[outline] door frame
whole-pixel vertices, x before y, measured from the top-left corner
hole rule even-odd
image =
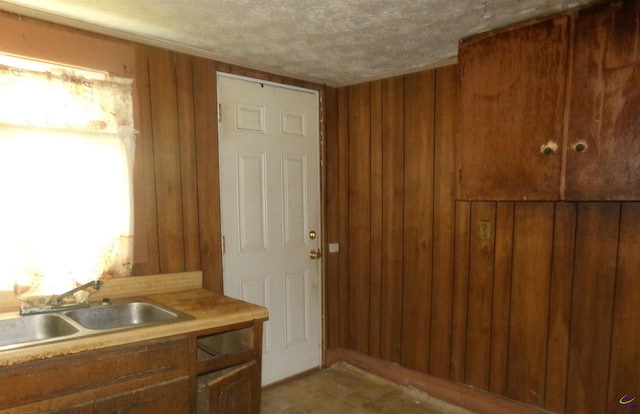
[[[217,116],[219,111],[217,78],[220,76],[299,91],[315,94],[318,106],[318,124],[319,128],[318,135],[319,190],[320,210],[320,247],[322,254],[319,261],[321,320],[321,367],[326,366],[327,343],[326,338],[327,323],[326,318],[326,277],[325,272],[328,249],[326,234],[326,195],[325,191],[326,185],[326,173],[325,168],[326,148],[325,144],[326,124],[324,102],[325,93],[323,85],[311,84],[307,87],[297,86],[291,83],[301,83],[291,78],[288,84],[286,79],[279,78],[280,82],[237,74],[218,69],[215,72],[215,100],[216,104],[214,109],[216,116],[215,126],[216,152],[220,148]],[[221,267],[220,285],[223,293],[224,271]],[[221,200],[222,194],[218,196],[218,207],[221,211]],[[219,228],[222,236],[222,218],[220,214]],[[221,255],[220,265],[223,266],[223,249]],[[218,182],[216,191],[220,192],[220,183]],[[260,75],[273,76],[265,73],[255,74]],[[220,240],[221,246],[224,250],[224,242]],[[220,167],[218,160],[218,168]]]

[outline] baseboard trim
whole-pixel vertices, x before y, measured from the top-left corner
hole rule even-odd
[[[356,352],[341,348],[326,350],[325,363],[327,367],[337,362],[347,362],[363,370],[396,383],[408,386],[427,393],[438,399],[480,414],[539,414],[544,413],[549,414],[550,412],[536,407],[525,405],[489,392],[438,378],[402,367],[394,363],[373,358]]]

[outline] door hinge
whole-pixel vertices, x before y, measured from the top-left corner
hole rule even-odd
[[[222,239],[222,253],[225,254],[226,252],[226,244],[225,237],[223,234]]]
[[[219,102],[218,107],[217,115],[218,121],[219,122],[223,121],[222,120],[222,106]]]

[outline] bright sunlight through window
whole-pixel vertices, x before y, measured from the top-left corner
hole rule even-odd
[[[114,78],[102,73],[67,67],[0,54],[0,189],[2,196],[0,207],[0,290],[14,290],[17,298],[31,306],[44,307],[52,295],[62,293],[88,281],[130,274],[133,260],[133,211],[132,176],[135,139],[130,80]]]

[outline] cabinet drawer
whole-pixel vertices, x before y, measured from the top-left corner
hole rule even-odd
[[[131,390],[96,401],[92,412],[96,414],[117,414],[121,413],[134,414],[160,413],[183,414],[189,414],[189,376],[183,376],[170,380],[153,384],[140,388]]]
[[[197,337],[197,359],[198,373],[201,373],[235,365],[253,358],[261,352],[260,347],[255,342],[260,339],[255,335],[255,330],[253,325],[247,327],[230,330],[228,331],[203,335]]]
[[[36,362],[16,365],[0,370],[0,385],[3,389],[12,391],[0,393],[0,409],[14,407],[40,400],[44,396],[51,398],[106,386],[120,382],[132,380],[146,376],[184,369],[188,370],[188,341],[185,337],[120,347],[115,349],[94,351]]]

